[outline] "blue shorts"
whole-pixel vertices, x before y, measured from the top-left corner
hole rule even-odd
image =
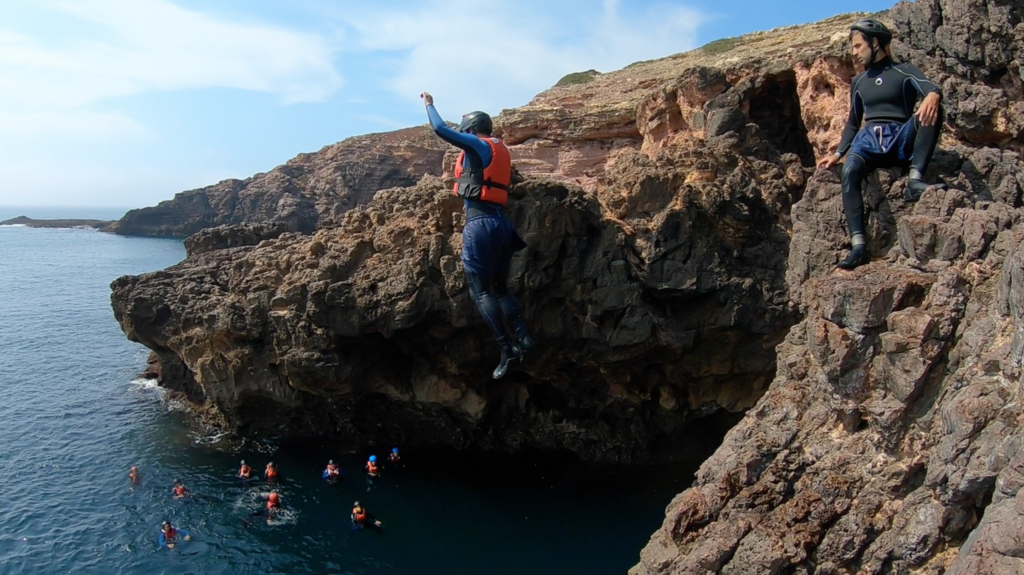
[[[915,140],[918,128],[915,117],[904,123],[892,122],[888,123],[882,122],[870,123],[860,130],[854,138],[848,153],[859,156],[872,166],[877,167],[888,167],[908,164],[912,160]]]
[[[463,232],[462,260],[465,270],[481,276],[493,276],[500,273],[507,273],[514,253],[524,248],[526,244],[518,234],[515,228],[503,213],[499,211],[493,214],[479,215],[471,218],[466,222]]]

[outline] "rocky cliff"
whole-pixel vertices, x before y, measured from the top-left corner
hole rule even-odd
[[[368,202],[376,191],[392,187],[413,185],[425,174],[440,175],[445,145],[423,129],[414,128],[387,133],[353,137],[313,153],[301,154],[279,167],[243,180],[229,179],[201,189],[182,192],[154,207],[131,210],[109,229],[117,234],[183,238],[204,229],[225,225],[246,225],[281,224],[291,231],[310,233],[321,225],[332,225],[345,211]]]
[[[865,200],[869,204],[875,262],[852,273],[833,271],[834,255],[844,242],[839,182],[833,173],[815,173],[794,208],[786,284],[803,317],[778,348],[777,374],[768,391],[700,470],[694,486],[673,499],[663,525],[643,552],[634,574],[675,573],[1024,573],[1024,464],[1021,365],[1024,348],[1024,239],[1021,159],[1021,55],[1023,5],[1019,2],[940,0],[898,4],[887,16],[901,36],[895,50],[915,62],[942,85],[948,130],[931,172],[951,185],[948,191],[929,190],[916,206],[903,203],[900,173],[882,170],[870,179]]]
[[[936,0],[898,5],[884,16],[897,30],[896,54],[916,62],[943,87],[947,131],[928,177],[945,181],[949,190],[929,189],[916,205],[903,201],[904,175],[897,169],[873,174],[865,192],[873,263],[851,273],[833,269],[847,244],[837,175],[812,166],[839,138],[854,70],[845,52],[849,16],[712,43],[704,48],[607,74],[584,74],[497,119],[525,181],[517,187],[507,211],[530,244],[513,262],[513,288],[524,303],[540,345],[516,371],[497,383],[488,377],[498,354],[464,287],[459,260],[462,211],[442,178],[427,175],[413,186],[386,189],[309,235],[274,226],[213,229],[190,240],[190,258],[165,271],[114,281],[112,303],[125,334],[155,350],[162,384],[179,392],[204,413],[238,432],[334,437],[353,449],[377,443],[427,443],[510,451],[531,447],[569,451],[587,459],[630,462],[702,457],[713,446],[692,487],[675,498],[633,573],[1018,573],[1024,552],[1024,462],[1020,376],[1024,344],[1024,270],[1021,145],[1021,4],[998,0]]]

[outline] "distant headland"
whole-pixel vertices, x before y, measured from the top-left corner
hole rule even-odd
[[[22,225],[27,227],[40,228],[81,228],[96,229],[105,232],[114,221],[109,221],[90,219],[33,219],[26,216],[17,216],[19,217],[0,221],[0,226],[7,225]]]

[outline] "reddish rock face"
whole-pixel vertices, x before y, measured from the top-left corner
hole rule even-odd
[[[864,191],[872,263],[850,273],[834,269],[848,244],[838,174],[813,168],[816,159],[833,150],[849,108],[847,28],[857,15],[721,41],[699,50],[592,77],[586,84],[554,88],[496,119],[524,180],[506,209],[530,246],[514,259],[511,285],[524,304],[540,346],[518,370],[498,383],[488,378],[498,354],[464,286],[459,258],[462,212],[446,181],[432,175],[387,190],[384,177],[370,178],[353,205],[314,204],[319,229],[304,235],[277,215],[267,224],[206,230],[190,239],[189,259],[165,271],[114,281],[112,303],[125,334],[155,350],[162,384],[190,399],[205,414],[237,432],[336,437],[352,448],[378,442],[429,443],[512,451],[528,446],[573,452],[586,459],[631,462],[702,457],[735,424],[698,472],[694,486],[675,498],[633,573],[995,573],[1016,570],[1024,539],[1021,367],[1024,354],[1024,173],[1020,162],[1022,7],[997,0],[922,0],[882,15],[898,31],[895,53],[916,63],[943,88],[946,134],[926,177],[950,189],[929,189],[915,205],[902,199],[907,180],[899,169],[872,173]],[[368,136],[363,151],[388,149],[403,160],[354,155],[361,170],[429,156],[448,167],[455,154],[431,147],[429,130],[402,132],[426,152],[421,156],[386,136]],[[281,191],[292,174],[283,170],[253,179]],[[415,160],[402,174],[424,173]]]

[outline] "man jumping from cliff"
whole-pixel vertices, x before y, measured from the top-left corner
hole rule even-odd
[[[471,294],[486,322],[494,333],[501,348],[501,361],[493,373],[494,380],[500,378],[507,372],[510,363],[518,359],[524,351],[533,347],[534,342],[528,335],[520,303],[507,290],[508,273],[513,253],[527,246],[510,221],[505,217],[502,207],[506,203],[511,180],[511,159],[508,149],[500,139],[492,137],[492,120],[485,112],[474,111],[464,116],[458,131],[448,128],[433,105],[432,95],[421,93],[432,128],[439,137],[462,150],[454,169],[456,181],[452,192],[464,200],[466,222],[463,232],[462,262]],[[515,335],[510,337],[502,320],[507,320]]]
[[[819,162],[819,167],[830,168],[847,154],[841,175],[843,205],[850,231],[852,250],[837,266],[849,270],[868,263],[861,182],[874,168],[910,165],[908,186],[905,196],[908,201],[916,201],[928,186],[922,178],[938,141],[942,121],[941,94],[935,84],[929,81],[917,67],[907,63],[894,64],[889,46],[893,34],[881,22],[869,18],[857,21],[850,27],[850,40],[853,57],[865,70],[851,81],[851,109],[837,151]],[[915,115],[914,108],[919,94],[923,99]],[[863,119],[865,126],[860,128]]]

